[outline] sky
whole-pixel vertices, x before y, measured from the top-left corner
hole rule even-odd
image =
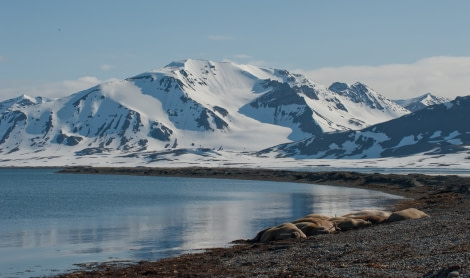
[[[428,92],[453,99],[457,96],[470,95],[470,35],[468,29],[470,25],[470,1],[400,0],[391,1],[361,0],[304,1],[252,0],[225,1],[221,0],[182,1],[174,0],[141,0],[137,1],[109,0],[41,0],[0,0],[0,101],[26,94],[32,96],[63,97],[111,79],[123,79],[151,70],[161,68],[173,61],[191,58],[215,61],[228,61],[271,68],[286,69],[292,72],[305,74],[313,81],[327,86],[336,81],[351,83],[363,82],[389,99],[404,99],[418,96]]]

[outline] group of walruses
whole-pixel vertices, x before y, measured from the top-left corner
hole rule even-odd
[[[391,212],[380,210],[363,210],[338,217],[332,217],[316,214],[310,214],[296,220],[289,222],[260,231],[253,240],[255,242],[265,242],[289,239],[298,239],[320,234],[324,234],[366,227],[376,224],[399,221],[409,219],[416,219],[425,217],[429,217],[429,215],[415,208],[410,208],[401,211]]]

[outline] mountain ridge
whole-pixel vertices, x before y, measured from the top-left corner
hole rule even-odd
[[[450,102],[451,100],[447,98],[441,97],[436,96],[428,92],[420,96],[414,98],[393,100],[396,103],[412,112],[416,112],[417,111],[425,108],[432,105]]]
[[[217,150],[237,152],[254,152],[282,144],[322,136],[327,133],[359,130],[409,114],[409,110],[384,97],[363,83],[350,84],[337,82],[328,87],[314,82],[304,76],[281,69],[262,68],[250,65],[241,65],[229,62],[187,59],[170,63],[164,67],[146,72],[121,80],[112,80],[58,99],[23,96],[0,103],[0,153],[13,161],[19,157],[53,157],[68,156],[91,159],[99,155],[118,155],[124,157],[138,157],[142,154],[155,160],[154,152],[203,154],[197,149],[203,149],[217,155]]]
[[[454,101],[433,105],[407,115],[385,122],[370,126],[362,130],[337,133],[327,133],[297,142],[283,144],[263,150],[258,154],[263,155],[271,153],[281,157],[305,157],[321,159],[327,158],[340,159],[353,159],[376,158],[409,156],[421,153],[432,155],[441,155],[451,153],[468,152],[467,148],[470,144],[470,128],[463,124],[470,120],[470,96],[458,97]]]

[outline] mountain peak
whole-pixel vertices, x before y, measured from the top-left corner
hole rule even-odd
[[[164,68],[179,68],[184,67],[184,65],[186,61],[187,60],[180,60],[178,61],[174,61],[166,65]]]
[[[28,100],[32,102],[35,102],[36,100],[36,98],[25,94],[23,94],[19,96],[18,97],[7,100],[7,101],[20,102],[18,101]]]
[[[333,82],[328,89],[335,92],[342,92],[350,88],[350,85],[348,83],[340,82]]]
[[[335,82],[327,89],[341,96],[346,98],[355,103],[363,103],[369,107],[373,109],[381,110],[385,110],[386,108],[391,106],[391,101],[389,101],[384,97],[364,84],[359,82],[357,82],[352,85],[346,83],[340,82]]]
[[[445,103],[450,101],[450,99],[445,98],[436,96],[429,92],[417,97],[408,99],[404,99],[394,100],[394,102],[409,110],[413,112],[415,112],[422,109],[432,105],[438,104]]]
[[[4,101],[0,103],[0,113],[2,113],[6,110],[12,107],[25,107],[38,104],[45,102],[50,101],[49,99],[42,97],[32,97],[28,95],[24,94],[21,95],[21,96]]]
[[[203,68],[213,68],[218,64],[231,64],[235,65],[235,63],[231,62],[215,62],[210,60],[196,59],[189,58],[187,59],[186,59],[174,61],[165,66],[164,68],[182,68],[186,69]]]

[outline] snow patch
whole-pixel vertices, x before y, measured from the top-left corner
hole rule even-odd
[[[410,136],[403,137],[396,147],[397,148],[405,146],[410,145],[416,144],[417,140],[415,140],[415,136],[414,135],[410,135]]]
[[[430,139],[433,139],[441,136],[442,132],[441,130],[438,130],[434,132],[430,137]]]
[[[451,139],[446,141],[449,143],[455,145],[459,145],[463,144],[462,140],[457,138],[455,139]]]
[[[456,137],[460,135],[460,132],[458,131],[454,131],[452,132],[447,136],[443,139],[448,140],[455,138],[453,137]]]

